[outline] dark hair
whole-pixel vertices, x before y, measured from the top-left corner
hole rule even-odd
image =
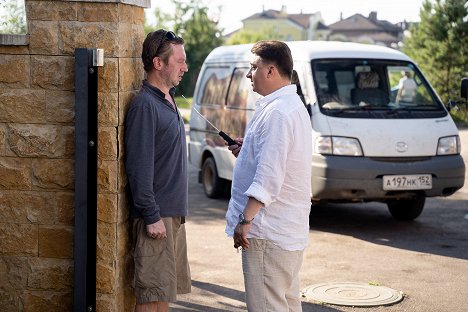
[[[251,50],[251,52],[261,57],[265,61],[270,63],[274,63],[278,69],[280,75],[287,77],[291,80],[293,69],[293,62],[291,52],[289,48],[286,43],[280,41],[272,40],[270,41],[260,41],[254,44]]]
[[[167,64],[172,51],[170,44],[184,44],[184,40],[180,37],[176,36],[173,32],[164,30],[165,29],[161,29],[149,33],[143,43],[142,53],[141,56],[145,71],[150,72],[153,68],[153,61],[154,57],[159,56],[163,62]]]

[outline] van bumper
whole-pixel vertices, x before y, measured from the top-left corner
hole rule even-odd
[[[395,157],[383,157],[379,158],[314,155],[312,163],[312,199],[317,200],[342,202],[357,201],[382,201],[413,196],[415,192],[424,193],[426,197],[443,196],[448,196],[454,193],[464,185],[465,177],[465,165],[461,155],[426,157],[411,157],[407,158]],[[407,174],[432,174],[432,189],[426,190],[383,191],[383,175],[405,175]]]

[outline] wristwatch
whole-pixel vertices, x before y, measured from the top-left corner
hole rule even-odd
[[[246,220],[244,215],[242,212],[239,216],[239,223],[240,225],[244,225],[251,224],[251,222],[255,219],[253,218],[250,220]]]

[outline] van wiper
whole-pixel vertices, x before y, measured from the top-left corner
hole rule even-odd
[[[441,109],[436,106],[432,105],[418,105],[416,106],[405,106],[395,107],[391,109],[391,112],[397,113],[399,112],[403,112],[422,111],[436,111]]]
[[[367,105],[363,105],[361,106],[353,106],[342,108],[336,109],[332,109],[328,110],[333,114],[336,115],[340,115],[345,112],[370,112],[376,110],[388,110],[387,106]]]
[[[418,105],[416,106],[412,106],[408,107],[408,109],[413,110],[418,110],[429,111],[440,110],[440,107],[438,107],[434,105]]]
[[[352,106],[348,107],[342,108],[337,108],[329,109],[329,112],[334,115],[340,115],[345,112],[354,112],[367,111],[369,110],[364,107],[356,106]]]

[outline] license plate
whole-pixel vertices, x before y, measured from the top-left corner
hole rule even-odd
[[[383,190],[410,190],[431,189],[432,187],[432,176],[429,174],[423,174],[421,175],[391,175],[383,176]]]

